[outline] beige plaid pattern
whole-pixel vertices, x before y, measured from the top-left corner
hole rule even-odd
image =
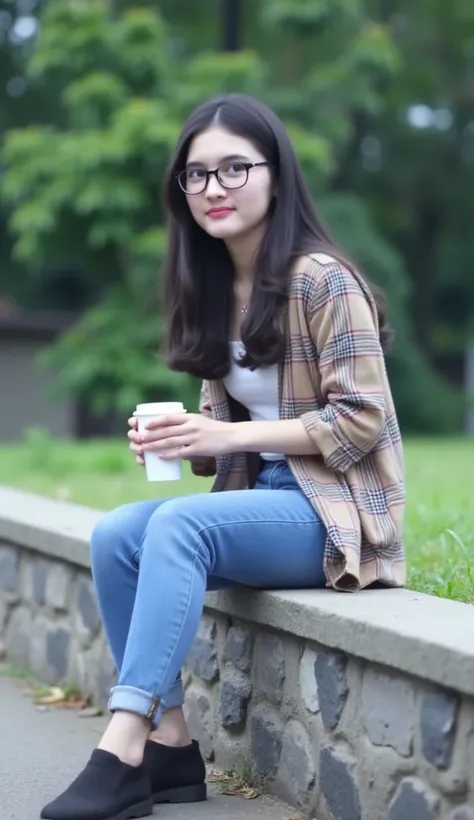
[[[402,443],[378,334],[377,314],[371,293],[362,277],[348,270],[335,260],[322,254],[299,258],[292,274],[287,325],[287,346],[285,358],[279,367],[279,414],[281,419],[301,418],[321,455],[288,458],[288,464],[299,485],[327,528],[325,569],[328,585],[341,590],[356,590],[376,582],[391,586],[403,586],[406,576],[402,531],[405,499]],[[249,483],[245,453],[217,458],[217,476],[212,491],[244,489]],[[223,421],[232,421],[225,385],[220,380],[203,382],[200,411]]]

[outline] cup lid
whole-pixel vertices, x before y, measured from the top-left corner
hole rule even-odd
[[[166,414],[181,413],[186,412],[186,411],[182,402],[155,402],[151,403],[146,403],[138,404],[133,414],[134,415]]]

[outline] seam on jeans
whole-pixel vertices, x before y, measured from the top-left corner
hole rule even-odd
[[[188,592],[188,598],[180,629],[170,652],[163,672],[161,676],[162,680],[166,677],[178,644],[182,635],[184,625],[189,609],[191,598],[190,592],[194,579],[197,559],[202,556],[199,549],[195,551],[192,567],[192,572]],[[324,526],[320,519],[313,519],[305,521],[289,521],[286,519],[267,519],[260,521],[258,523],[296,524],[311,525],[317,524]],[[215,528],[223,526],[218,523],[217,524],[209,525],[201,528],[196,534],[205,550],[205,547],[202,540],[202,533]],[[237,524],[246,524],[255,525],[256,521],[239,521],[226,521],[225,525],[235,526]],[[155,693],[158,687],[155,683]],[[206,571],[208,577],[211,573]]]
[[[321,520],[317,520],[294,522],[289,522],[286,520],[279,520],[267,519],[263,522],[257,522],[260,523],[274,523],[278,524],[287,523],[285,524],[291,523],[294,525],[298,524],[307,525],[314,525],[315,523],[321,526],[325,529],[325,526]],[[196,534],[202,542],[202,535],[203,533],[223,526],[221,522],[216,524],[208,525],[200,529]],[[231,525],[229,526],[242,525],[255,525],[255,521],[226,521],[224,526]],[[210,577],[214,568],[214,564],[207,575],[209,577]]]
[[[190,604],[191,596],[190,592],[194,578],[195,572],[196,561],[198,556],[197,550],[194,555],[191,578],[188,591],[188,597],[187,604],[184,615],[182,619],[181,628],[178,634],[173,647],[170,653],[163,673],[162,674],[162,680],[166,677],[175,652],[183,631],[184,625],[189,609]]]
[[[152,698],[157,696],[152,693],[153,692],[149,692],[139,687],[128,685],[130,684],[119,684],[119,683],[110,689],[110,697],[114,696],[118,690],[119,694],[123,692],[129,694],[139,695],[148,698]],[[174,692],[175,688],[182,688],[182,680],[177,680],[173,686],[168,690],[167,695]]]
[[[117,528],[115,524],[113,524],[110,529],[111,531],[111,536],[118,540],[122,537],[123,533],[121,530]],[[136,550],[130,554],[130,561],[134,568],[134,569],[138,570],[139,568],[138,563],[134,560],[139,550]],[[124,557],[127,562],[128,560],[127,556],[125,553]],[[91,571],[93,575],[93,569],[91,564]]]
[[[139,546],[132,556],[132,561],[138,571],[139,567],[139,561],[137,557],[142,553],[144,541],[147,534],[148,524],[147,524],[140,540]]]
[[[111,688],[110,693],[111,694],[115,693],[117,689],[118,689],[134,693],[138,693],[147,697],[152,697],[152,694],[143,689],[135,686],[131,686],[127,684],[121,684],[117,683],[116,685]]]
[[[138,557],[141,553],[143,548],[144,541],[147,535],[148,525],[150,520],[149,518],[147,524],[142,534],[139,545],[133,554],[131,560],[137,570],[140,568]],[[164,499],[159,506],[161,507],[169,499]],[[153,515],[157,511],[158,507],[157,507],[152,514]]]
[[[279,462],[276,462],[272,467],[269,473],[268,478],[268,484],[270,489],[275,489],[272,487],[272,483],[276,473],[278,472]],[[277,475],[276,480],[278,480],[278,476]]]
[[[139,570],[139,562],[137,558],[137,557],[141,551],[141,547],[140,547],[132,554],[131,561],[133,565],[136,570]]]
[[[289,521],[286,519],[264,519],[266,520],[256,522],[255,520],[249,521],[235,520],[237,521],[226,521],[224,526],[228,526],[243,525],[248,525],[255,526],[255,524],[290,524],[294,526],[302,524],[302,525],[315,524],[324,527],[323,523],[320,519],[300,521]],[[203,533],[209,530],[215,529],[223,526],[223,523],[217,523],[204,526],[199,530],[197,531],[197,535],[201,538]]]

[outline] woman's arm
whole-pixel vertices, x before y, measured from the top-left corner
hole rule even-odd
[[[304,423],[300,418],[290,420],[238,422],[234,425],[235,429],[234,439],[232,443],[232,452],[265,452],[280,453],[288,455],[313,455],[319,453],[316,444],[306,430]]]
[[[305,413],[299,419],[264,422],[239,423],[235,432],[235,450],[279,452],[289,455],[321,454],[326,464],[336,470],[343,472],[369,452],[378,440],[385,422],[385,408],[384,387],[386,380],[385,364],[379,340],[376,315],[355,276],[335,261],[327,266],[315,282],[309,315],[310,330],[315,347],[318,352],[322,392],[326,402],[323,408]]]

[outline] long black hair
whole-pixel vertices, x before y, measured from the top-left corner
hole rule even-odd
[[[352,264],[334,244],[316,213],[298,161],[283,123],[266,105],[246,95],[230,94],[211,99],[198,107],[185,124],[169,167],[165,184],[165,200],[169,216],[168,250],[164,268],[164,307],[168,325],[165,360],[171,369],[206,379],[219,379],[227,375],[230,366],[229,339],[230,320],[234,303],[233,287],[234,266],[224,241],[210,236],[195,221],[177,181],[177,173],[184,169],[190,144],[194,137],[214,123],[249,139],[268,161],[277,183],[278,194],[271,202],[267,229],[257,256],[251,303],[241,328],[241,337],[247,351],[240,364],[245,367],[267,366],[279,362],[284,356],[286,342],[282,317],[287,307],[290,269],[296,257],[310,253],[322,252],[334,257],[350,268]],[[381,342],[385,350],[392,335],[386,319],[384,295],[380,288],[370,284],[378,310]]]

